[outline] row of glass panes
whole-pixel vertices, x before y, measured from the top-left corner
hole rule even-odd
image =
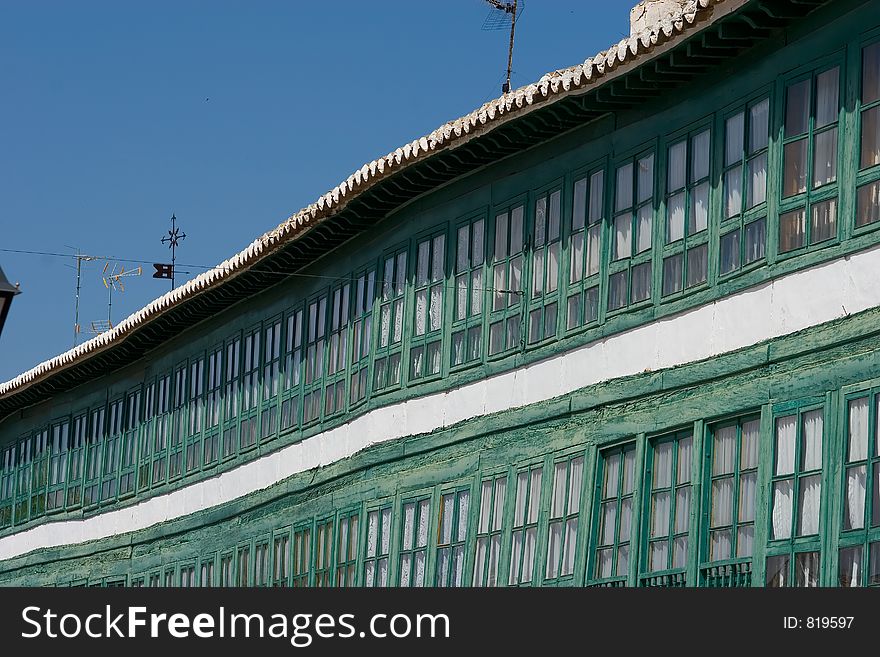
[[[648,151],[616,166],[607,279],[600,280],[606,185],[605,168],[597,168],[572,183],[571,213],[564,222],[560,189],[536,195],[530,228],[521,203],[497,213],[490,227],[483,216],[455,226],[451,274],[447,274],[446,234],[441,232],[414,241],[415,268],[408,268],[407,248],[385,255],[378,269],[366,268],[308,301],[302,308],[233,339],[150,383],[120,400],[45,428],[5,450],[0,461],[0,527],[27,521],[48,511],[111,500],[215,464],[283,431],[352,409],[373,393],[441,375],[444,337],[451,336],[447,367],[455,368],[555,338],[560,329],[573,330],[599,320],[602,285],[606,287],[608,312],[651,299],[655,210],[655,153]],[[841,104],[839,65],[829,65],[792,80],[785,88],[779,251],[786,252],[837,237],[838,132]],[[770,146],[770,100],[763,97],[724,118],[721,233],[719,239],[719,275],[729,274],[766,257],[768,157]],[[712,136],[708,124],[674,140],[667,148],[660,291],[664,297],[707,282]],[[880,43],[864,47],[858,112],[860,119],[856,228],[880,221]],[[451,319],[444,323],[445,291],[453,290]],[[489,337],[483,339],[485,314]]]

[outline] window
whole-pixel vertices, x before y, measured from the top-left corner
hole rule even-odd
[[[68,461],[67,494],[67,508],[73,508],[79,506],[82,500],[82,488],[85,458],[86,432],[86,414],[74,416],[72,423],[72,433],[70,447],[70,456]]]
[[[401,381],[401,347],[403,338],[404,316],[405,306],[404,302],[407,271],[407,255],[405,249],[385,257],[384,261],[379,312],[380,318],[379,337],[374,364],[374,391],[380,391],[399,385]]]
[[[46,507],[48,511],[63,509],[65,502],[65,486],[67,471],[67,462],[69,451],[70,425],[68,421],[64,421],[53,424],[51,431],[50,455],[48,478],[48,487]],[[0,527],[5,526],[2,517],[3,513],[2,509],[4,505],[2,501],[6,498],[4,488],[5,466],[0,473]]]
[[[239,435],[239,447],[241,451],[249,449],[256,445],[257,441],[258,406],[259,402],[260,386],[259,378],[261,358],[260,344],[261,331],[258,329],[244,335],[243,344],[243,371],[241,381],[241,401]]]
[[[839,92],[840,69],[835,66],[789,84],[786,89],[783,158],[782,200],[779,219],[779,252],[783,253],[837,238],[837,184]]]
[[[711,133],[707,128],[672,144],[667,151],[667,184],[665,242],[662,270],[662,296],[668,296],[706,282],[708,269],[708,231],[711,147]]]
[[[287,587],[290,569],[290,541],[289,530],[285,530],[284,534],[276,535],[273,542],[273,572],[272,583],[274,587]]]
[[[725,275],[739,270],[743,267],[764,258],[766,249],[766,207],[770,100],[765,98],[748,105],[742,110],[728,117],[725,122],[724,180],[724,199],[720,245],[719,274]]]
[[[599,276],[602,252],[601,247],[603,220],[605,215],[604,192],[604,170],[598,170],[574,182],[571,221],[569,233],[569,252],[570,256],[566,316],[566,329],[571,330],[598,320],[599,312]]]
[[[464,585],[465,549],[467,539],[469,500],[470,489],[461,489],[442,494],[440,498],[439,515],[437,522],[437,542],[436,587],[460,587]]]
[[[239,387],[241,338],[236,336],[227,342],[225,348],[224,406],[221,449],[223,458],[229,458],[235,454],[238,435],[238,403]]]
[[[818,535],[819,529],[822,470],[823,420],[821,408],[783,415],[775,419],[774,463],[772,489],[773,494],[771,540],[789,539],[793,536]]]
[[[202,465],[202,438],[204,379],[204,358],[199,358],[190,362],[189,383],[189,427],[186,445],[186,472],[198,471]]]
[[[219,457],[219,432],[222,386],[222,348],[211,350],[207,359],[207,388],[205,410],[204,465],[215,464]]]
[[[401,544],[398,583],[400,587],[425,587],[427,552],[430,516],[430,498],[423,499],[404,502],[402,509]]]
[[[350,382],[350,407],[358,404],[366,399],[369,379],[369,365],[372,342],[372,311],[375,294],[375,271],[371,270],[358,275],[355,285],[355,299],[352,335],[352,350]]]
[[[31,489],[30,512],[32,518],[38,517],[45,514],[48,477],[49,455],[49,429],[45,428],[37,432],[33,438],[33,455],[31,469]]]
[[[493,356],[519,348],[521,336],[521,298],[523,294],[523,234],[524,228],[523,205],[518,205],[496,215],[494,227],[494,243],[492,267],[492,303],[489,321],[489,334],[488,355]]]
[[[345,284],[333,290],[331,297],[329,346],[327,369],[327,383],[325,393],[325,415],[329,415],[343,411],[345,407],[345,372],[348,355],[348,329],[350,306],[350,283]]]
[[[542,479],[542,465],[536,465],[517,472],[515,502],[512,528],[508,584],[513,585],[527,584],[532,582],[537,554],[537,535]]]
[[[275,437],[278,426],[277,420],[278,410],[278,396],[280,384],[281,334],[281,320],[277,319],[264,327],[264,346],[262,384],[263,389],[261,402],[260,425],[260,436],[264,441]]]
[[[321,411],[322,382],[324,373],[324,354],[327,308],[327,294],[310,301],[308,308],[308,321],[304,381],[303,406],[303,423],[308,423],[318,419]]]
[[[593,578],[602,580],[614,578],[620,582],[625,582],[629,569],[634,509],[635,469],[635,444],[630,444],[603,451],[600,455],[598,475],[602,483],[599,499],[599,522],[595,566]]]
[[[134,492],[136,483],[138,435],[141,423],[141,390],[138,388],[128,393],[125,406],[125,423],[120,458],[119,496],[123,496]]]
[[[452,330],[451,365],[455,367],[476,361],[480,358],[482,346],[482,323],[484,292],[485,230],[485,221],[483,217],[477,217],[459,225],[456,232],[455,261],[455,294]]]
[[[91,411],[86,445],[85,480],[83,495],[83,505],[87,506],[95,504],[99,501],[102,449],[106,429],[105,424],[105,409],[102,407]],[[31,450],[27,449],[27,459],[20,459],[21,463],[29,462]],[[19,492],[26,490],[26,486],[19,486]]]
[[[304,312],[300,309],[288,314],[286,321],[284,374],[281,409],[281,429],[286,430],[296,426],[300,423],[300,406],[299,393],[301,378],[303,323]]]
[[[880,586],[880,515],[880,445],[877,434],[878,410],[880,396],[875,389],[849,395],[846,404],[848,422],[844,458],[843,516],[839,565],[841,586]]]
[[[10,527],[13,522],[13,513],[15,482],[15,471],[16,467],[15,446],[9,446],[0,453],[0,528]]]
[[[481,487],[479,521],[477,530],[476,551],[473,579],[473,586],[486,586],[493,587],[498,585],[498,576],[501,557],[501,544],[507,482],[507,476],[503,474],[482,480]]]
[[[766,581],[766,586],[772,588],[796,586],[800,588],[807,587],[819,587],[820,560],[819,551],[794,553],[793,558],[789,555],[772,556],[767,558]]]
[[[439,375],[441,367],[442,337],[442,327],[445,281],[445,234],[439,234],[418,242],[416,250],[416,273],[414,289],[414,302],[413,333],[410,349],[410,380],[414,381]]]
[[[333,543],[333,518],[318,521],[316,529],[315,566],[315,587],[330,587],[333,582],[331,573],[333,565],[332,557]]]
[[[311,563],[311,542],[312,530],[310,525],[295,528],[293,535],[293,587],[306,587],[310,585]]]
[[[531,266],[531,284],[528,317],[528,344],[534,344],[555,337],[557,332],[558,308],[559,302],[558,285],[561,266],[561,242],[560,237],[561,191],[557,189],[548,193],[539,195],[535,202],[531,246],[532,255]]]
[[[237,551],[237,585],[240,587],[246,587],[250,585],[250,547],[246,545],[244,546],[240,546]]]
[[[572,575],[574,570],[578,532],[578,524],[584,460],[582,456],[574,456],[554,463],[554,470],[549,529],[545,578],[549,580]]]
[[[187,566],[181,566],[179,573],[179,586],[189,588],[196,586],[196,579],[195,566],[191,565]]]
[[[608,311],[614,311],[631,304],[650,300],[652,283],[651,266],[654,176],[654,153],[647,153],[628,161],[617,168],[612,241],[608,285]]]
[[[201,563],[199,578],[199,587],[210,587],[214,586],[214,560],[208,560]]]
[[[693,450],[693,439],[691,431],[687,430],[673,435],[659,438],[654,441],[651,453],[650,472],[651,490],[649,503],[648,532],[647,571],[652,572],[683,569],[686,564],[689,546],[690,511],[691,501],[691,470]]]
[[[30,477],[31,471],[30,467],[32,455],[32,437],[26,437],[18,442],[17,449],[17,468],[13,520],[14,524],[20,524],[25,522],[29,519],[30,497]]]
[[[115,498],[117,490],[117,481],[120,451],[125,418],[123,413],[124,399],[120,398],[109,403],[109,419],[108,434],[104,444],[104,449],[102,469],[102,477],[101,500],[111,500]]]
[[[232,553],[228,553],[220,556],[220,587],[231,587],[235,586],[234,571],[234,558]]]
[[[859,108],[860,125],[859,164],[857,199],[856,227],[866,226],[880,221],[880,112],[880,42],[875,42],[862,49],[862,63],[861,90]]]
[[[383,587],[388,586],[389,558],[390,553],[391,521],[391,506],[386,506],[369,511],[367,515],[367,534],[364,563],[364,580],[363,585],[367,587]]]
[[[168,479],[179,477],[182,473],[183,460],[182,455],[184,437],[186,433],[186,408],[187,390],[186,386],[187,370],[185,365],[176,369],[174,377],[174,386],[172,396],[173,403],[171,417],[171,433],[168,454]]]
[[[356,585],[358,544],[359,536],[359,512],[351,511],[340,515],[338,522],[336,560],[336,587],[351,587]]]
[[[710,483],[709,561],[719,561],[744,557],[751,557],[753,553],[758,454],[760,439],[760,421],[756,416],[717,425],[712,428],[708,451],[711,464]]]
[[[269,562],[270,558],[269,545],[268,541],[259,541],[255,544],[254,551],[254,586],[259,587],[266,587],[270,585],[269,576]]]

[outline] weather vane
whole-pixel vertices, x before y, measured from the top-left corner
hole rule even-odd
[[[153,263],[155,271],[152,278],[166,278],[171,280],[171,289],[173,290],[175,286],[175,275],[176,249],[181,241],[186,238],[185,232],[181,233],[179,228],[176,223],[176,216],[172,213],[171,224],[171,228],[166,236],[161,239],[162,244],[168,243],[170,249],[172,254],[172,260],[171,264]]]

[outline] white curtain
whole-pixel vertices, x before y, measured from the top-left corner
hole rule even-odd
[[[558,287],[559,266],[560,242],[556,241],[550,245],[548,249],[547,278],[547,286],[546,291],[549,293],[555,292]]]
[[[667,244],[684,238],[685,199],[686,194],[682,192],[668,199],[667,206]]]
[[[616,520],[617,503],[613,501],[603,504],[602,521],[601,545],[613,545],[615,537],[614,535]]]
[[[693,447],[693,439],[689,436],[678,441],[678,459],[676,483],[679,484],[690,482],[691,478],[691,471]]]
[[[769,99],[764,99],[750,108],[749,147],[749,153],[753,153],[768,146],[769,140]]]
[[[590,228],[587,233],[587,262],[586,271],[588,276],[598,273],[599,269],[600,240],[601,238],[601,223]]]
[[[557,576],[562,545],[562,521],[556,521],[550,523],[548,536],[547,561],[545,577],[549,579]]]
[[[424,551],[415,552],[415,570],[413,580],[413,586],[420,587],[425,586],[425,561],[426,555]]]
[[[676,492],[675,517],[674,522],[674,533],[679,534],[688,531],[690,507],[690,486],[686,486],[678,489]]]
[[[760,434],[760,421],[757,419],[742,423],[741,469],[757,468]]]
[[[632,514],[632,498],[628,498],[620,501],[620,517],[618,538],[619,542],[628,542],[631,536]]]
[[[536,543],[536,537],[537,527],[530,527],[526,529],[525,538],[525,546],[523,555],[522,574],[519,581],[523,583],[527,582],[531,582]]]
[[[686,177],[687,142],[683,141],[670,147],[668,153],[668,161],[667,192],[674,192],[686,186]]]
[[[608,549],[598,551],[597,575],[601,578],[604,578],[612,576],[613,556],[612,551]]]
[[[864,525],[866,489],[866,465],[847,468],[846,509],[844,519],[844,529],[861,529]]]
[[[521,205],[514,208],[510,214],[510,254],[513,255],[522,251],[523,239],[523,206]]]
[[[590,223],[597,222],[601,219],[604,213],[603,209],[604,189],[604,171],[598,171],[591,176],[590,182],[589,219]]]
[[[816,92],[817,96],[816,103],[815,128],[820,128],[824,126],[837,121],[838,115],[839,73],[839,68],[835,67],[818,75],[816,79]]]
[[[712,484],[712,506],[711,527],[722,527],[732,524],[733,494],[733,477],[726,477],[721,479],[716,479]]]
[[[851,548],[845,548],[840,550],[839,583],[841,587],[857,587],[861,585],[860,578],[861,547],[853,547]]]
[[[564,462],[555,463],[554,470],[553,492],[551,504],[551,518],[558,518],[565,515],[566,487],[567,464]]]
[[[673,442],[666,442],[657,445],[655,449],[654,462],[653,489],[666,488],[670,486],[672,482],[671,472],[672,468]]]
[[[415,507],[414,503],[408,503],[404,505],[403,550],[412,549],[413,543],[413,531],[415,524]]]
[[[730,530],[715,531],[711,534],[710,557],[711,560],[723,560],[731,557],[731,543]]]
[[[561,573],[563,575],[569,575],[573,573],[577,540],[578,522],[578,518],[574,517],[569,519],[566,524],[565,533],[565,545]]]
[[[570,239],[570,248],[571,252],[570,261],[570,268],[569,281],[573,283],[580,281],[582,277],[584,258],[584,233],[573,233]]]
[[[738,215],[742,208],[742,167],[738,166],[725,173],[725,180],[724,184],[726,199],[725,205],[726,209],[725,217],[732,217]]]
[[[478,531],[480,533],[487,533],[489,530],[489,523],[491,515],[492,493],[492,480],[487,481],[483,481],[481,487],[480,512]]]
[[[421,289],[416,292],[416,308],[415,335],[423,335],[426,331],[427,299],[427,289]]]
[[[817,534],[819,529],[819,512],[821,493],[821,475],[814,475],[800,480],[800,497],[799,502],[800,510],[799,535],[808,535]]]
[[[729,166],[741,161],[743,155],[744,133],[744,113],[739,113],[727,119],[726,124],[725,159],[725,166]]]
[[[637,240],[636,249],[638,254],[651,248],[652,242],[651,235],[651,231],[653,220],[653,207],[650,205],[645,205],[638,210],[637,223]]]
[[[618,548],[617,561],[617,575],[622,576],[628,574],[629,562],[629,545],[623,545]]]
[[[650,570],[664,570],[668,568],[668,551],[669,545],[667,540],[656,541],[650,544]]]
[[[368,531],[366,557],[372,557],[376,556],[378,532],[378,511],[372,511],[368,513]]]
[[[653,197],[654,154],[651,154],[638,161],[637,201],[641,203]]]
[[[629,449],[624,452],[623,472],[622,491],[623,496],[633,492],[634,488],[635,449]]]
[[[571,231],[577,231],[584,227],[586,218],[587,186],[587,180],[584,178],[576,181],[573,186],[573,205],[571,227]]]
[[[736,557],[745,557],[752,556],[753,552],[754,532],[754,526],[741,526],[738,530]]]
[[[737,427],[735,425],[717,429],[714,433],[713,442],[713,475],[732,473],[734,469]]]
[[[614,223],[615,235],[614,245],[615,243],[615,259],[625,258],[631,256],[631,241],[632,225],[631,216],[629,213],[617,216]]]
[[[621,457],[619,453],[615,453],[605,458],[605,476],[603,490],[603,498],[615,497],[617,494],[620,470],[620,459]]]
[[[773,491],[774,498],[772,515],[773,539],[783,539],[791,537],[793,502],[793,484],[792,480],[784,480],[775,483]]]
[[[686,564],[688,545],[688,537],[686,536],[675,538],[673,546],[673,553],[672,568],[684,568]]]
[[[832,128],[816,135],[814,141],[814,173],[813,184],[815,188],[835,181],[837,172],[837,153],[838,133],[837,128]]]
[[[766,199],[767,177],[767,154],[764,153],[750,160],[748,164],[748,181],[749,186],[748,191],[748,207],[751,208],[763,203]]]
[[[579,457],[572,460],[570,466],[569,489],[569,493],[568,514],[577,513],[580,509],[580,492],[582,483],[583,469],[583,458]]]
[[[390,551],[391,514],[391,510],[387,508],[381,511],[381,550],[380,554],[387,555]]]
[[[695,135],[692,139],[692,159],[691,182],[696,182],[709,176],[710,146],[710,132],[707,130]]]
[[[803,453],[802,457],[803,469],[805,471],[820,469],[822,465],[822,449],[823,419],[821,410],[816,410],[803,414]]]
[[[531,490],[529,500],[528,522],[533,523],[537,522],[540,505],[540,496],[542,472],[541,468],[536,468],[531,471],[530,484]]]
[[[774,473],[778,475],[790,474],[794,472],[795,447],[796,429],[796,417],[795,415],[778,418],[776,422],[776,461]]]
[[[615,210],[619,211],[633,206],[633,165],[629,163],[617,169],[616,199],[615,202]]]
[[[755,518],[756,477],[756,473],[753,472],[741,475],[740,479],[739,506],[739,522],[752,522]]]
[[[651,537],[667,536],[669,533],[669,519],[671,498],[669,492],[661,492],[653,494],[652,499],[652,510]]]
[[[526,493],[528,481],[528,472],[520,472],[517,477],[517,483],[514,516],[514,526],[519,527],[525,523],[526,499]]]
[[[849,402],[849,441],[848,462],[862,461],[867,458],[868,448],[868,397],[863,397]]]

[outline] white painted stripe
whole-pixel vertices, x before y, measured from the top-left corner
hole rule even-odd
[[[880,305],[880,288],[874,281],[880,266],[880,246],[867,251],[782,277],[712,303],[617,334],[533,364],[456,388],[372,410],[344,425],[316,435],[214,477],[122,509],[79,520],[51,522],[0,539],[0,561],[41,548],[76,544],[145,528],[219,505],[268,487],[292,475],[335,462],[373,445],[450,426],[462,421],[543,401],[607,380],[699,361],[814,326]]]

